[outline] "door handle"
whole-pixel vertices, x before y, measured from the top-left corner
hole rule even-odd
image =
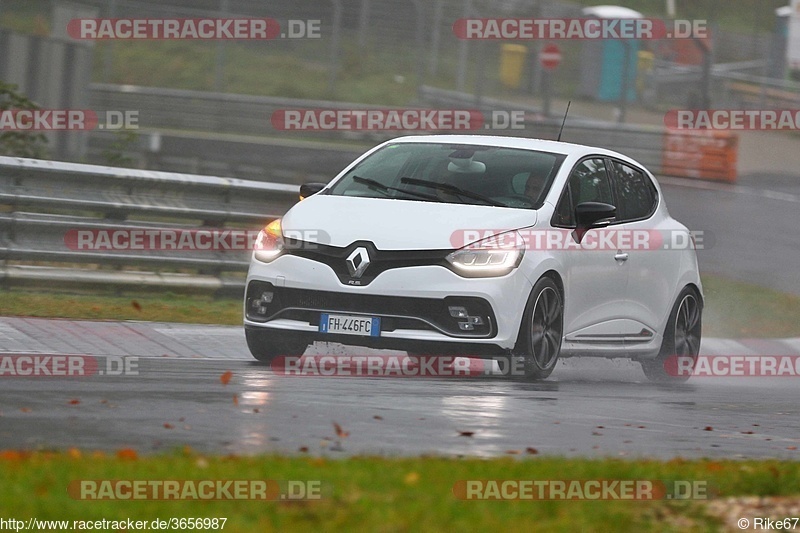
[[[615,256],[615,260],[618,261],[623,261],[621,262],[627,261],[629,257],[629,253],[618,252]]]

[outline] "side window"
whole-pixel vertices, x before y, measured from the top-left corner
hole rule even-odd
[[[555,213],[555,221],[557,225],[574,226],[574,206],[584,202],[598,202],[614,204],[611,182],[607,173],[604,158],[591,158],[581,162],[573,169],[569,179],[565,194],[563,194]]]
[[[618,209],[618,220],[624,221],[644,219],[650,216],[655,209],[657,202],[656,195],[649,178],[641,171],[623,163],[614,161],[614,165],[617,188],[617,194],[619,202]]]

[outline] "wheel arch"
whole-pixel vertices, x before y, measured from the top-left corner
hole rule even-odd
[[[692,282],[693,283],[688,283],[683,287],[685,288],[689,288],[693,290],[698,298],[701,305],[701,307],[703,307],[705,302],[704,301],[703,293],[699,286],[696,284]]]
[[[562,314],[565,306],[565,288],[563,279],[558,271],[552,268],[545,271],[532,283],[526,304],[523,310],[523,314],[519,318],[519,327],[517,331],[516,345],[519,344],[523,330],[523,317],[527,314],[529,307],[533,303],[532,298],[534,289],[539,281],[545,278],[549,279],[554,282],[559,291],[562,302]]]
[[[557,286],[562,300],[562,305],[566,304],[565,303],[565,288],[563,280],[560,274],[554,269],[550,269],[542,274],[539,279],[546,277],[552,279]]]

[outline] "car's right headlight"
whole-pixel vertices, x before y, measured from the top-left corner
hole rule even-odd
[[[468,245],[449,254],[446,259],[456,273],[465,277],[497,277],[506,275],[518,267],[522,260],[524,253],[523,239],[515,230],[484,239]]]
[[[279,257],[284,250],[284,243],[282,234],[281,219],[275,219],[260,231],[255,241],[253,250],[255,259],[264,263],[268,263]]]

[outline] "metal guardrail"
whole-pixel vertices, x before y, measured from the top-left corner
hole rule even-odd
[[[800,82],[764,76],[769,66],[765,59],[732,63],[716,64],[710,69],[710,89],[714,108],[782,109],[786,108],[795,109],[800,102]],[[657,61],[650,83],[653,84],[659,103],[672,102],[678,107],[692,106],[689,97],[690,92],[698,92],[697,88],[703,76],[703,68],[697,65],[682,65],[661,61]]]
[[[140,131],[139,135],[147,142],[150,135],[159,135],[159,151],[125,151],[123,155],[143,161],[142,166],[170,172],[180,172],[194,174],[233,175],[250,180],[298,185],[308,181],[328,181],[372,144],[352,145],[315,141],[301,141],[294,139],[281,139],[216,133],[163,131]],[[111,132],[93,132],[89,145],[89,154],[94,161],[101,161],[103,152],[114,151],[113,145],[117,140]]]
[[[111,284],[121,286],[153,285],[176,288],[199,287],[241,290],[244,281],[235,277],[246,270],[249,257],[248,250],[225,251],[183,250],[179,253],[145,250],[108,251],[76,249],[67,245],[67,236],[71,231],[88,230],[124,231],[162,229],[179,230],[202,230],[232,228],[258,229],[271,220],[281,215],[297,201],[298,186],[250,181],[238,179],[125,169],[68,163],[0,157],[0,225],[0,284],[52,281],[61,284]],[[160,273],[113,270],[121,268],[150,268],[169,271]],[[62,268],[34,266],[41,262],[62,264]],[[180,273],[184,268],[199,271],[201,275]],[[83,269],[64,269],[74,264],[83,264]],[[99,265],[100,270],[87,270],[86,265]]]
[[[454,132],[338,131],[299,132],[276,131],[270,121],[271,114],[280,109],[324,109],[345,110],[370,108],[360,104],[237,95],[191,91],[96,84],[92,86],[92,107],[98,110],[139,110],[141,127],[160,134],[159,151],[148,154],[148,167],[180,172],[230,174],[256,180],[299,184],[306,181],[328,181],[367,147],[390,138],[406,134]],[[672,163],[685,149],[686,161],[710,161],[709,157],[698,158],[692,142],[681,142],[677,151],[668,131],[662,127],[621,124],[572,116],[567,121],[562,139],[568,142],[598,146],[620,152],[636,159],[656,173],[670,173],[678,169],[677,175],[726,180],[735,175],[735,158],[721,157],[712,165],[690,169],[686,173]],[[561,125],[560,118],[544,118],[537,108],[490,98],[478,98],[470,94],[424,86],[420,90],[421,107],[478,110],[488,116],[494,111],[523,111],[525,115],[524,129],[485,130],[458,133],[490,133],[499,135],[556,139]],[[109,132],[95,132],[90,141],[90,154],[96,155],[109,149],[115,138]],[[704,135],[698,133],[696,146],[704,146]],[[682,133],[682,139],[691,141],[693,133]]]
[[[170,229],[174,231],[237,228],[259,229],[269,221],[281,215],[298,200],[299,186],[230,178],[128,169],[28,159],[0,157],[0,285],[51,282],[60,284],[170,287],[177,288],[197,287],[241,291],[249,258],[249,250],[227,251],[183,250],[179,253],[147,250],[86,250],[66,245],[69,231]],[[658,128],[609,127],[582,121],[566,127],[564,140],[622,150],[658,172],[668,165],[674,174],[696,177],[695,163],[719,174],[719,179],[731,179],[726,173],[736,166],[724,139],[686,132],[673,140]],[[333,148],[327,143],[273,142],[265,166],[282,159],[288,167],[317,164],[326,181],[361,152],[352,147]],[[234,154],[260,151],[258,142],[250,146],[220,143],[218,139],[189,138],[182,146],[221,157],[226,150]],[[525,130],[526,135],[554,139],[560,126],[559,121],[539,121],[533,131]],[[160,272],[133,271],[129,268],[150,268]],[[692,147],[704,144],[708,147],[702,153]],[[34,266],[43,262],[64,267]],[[187,268],[201,275],[181,273]],[[84,268],[72,269],[75,263]]]
[[[795,81],[763,77],[737,72],[730,72],[715,76],[715,80],[720,86],[721,97],[726,105],[754,109],[794,109],[800,106],[800,83]]]
[[[271,116],[276,110],[297,108],[320,109],[366,109],[375,106],[343,102],[244,95],[240,94],[111,84],[91,84],[89,95],[90,108],[97,112],[112,110],[134,110],[138,112],[140,126],[144,128],[210,132],[265,136],[275,135],[276,131],[271,124]],[[348,138],[338,132],[319,132],[318,138]],[[288,135],[292,132],[280,132]]]
[[[283,214],[289,200],[296,196],[299,189],[291,185],[256,182],[232,178],[190,175],[18,158],[0,157],[0,203],[18,206],[65,208],[100,211],[114,214],[113,219],[123,219],[134,213],[144,213],[182,218],[194,218],[209,222],[256,222]]]

